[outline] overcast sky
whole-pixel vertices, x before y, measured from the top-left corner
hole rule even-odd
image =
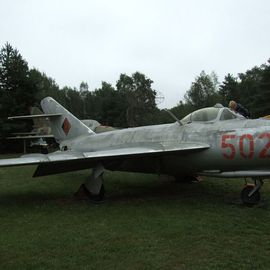
[[[18,49],[31,68],[35,67],[54,79],[61,86],[79,87],[81,81],[87,82],[91,91],[101,86],[101,81],[106,81],[114,85],[122,72],[130,75],[138,70],[154,81],[153,88],[163,93],[165,100],[159,107],[173,107],[182,99],[184,94],[190,87],[192,81],[204,70],[208,73],[215,71],[221,83],[227,73],[237,74],[258,65],[265,63],[270,57],[270,0],[264,0],[191,0],[187,1],[179,0],[72,0],[0,0],[1,15],[0,20],[0,43],[1,47],[7,42]]]

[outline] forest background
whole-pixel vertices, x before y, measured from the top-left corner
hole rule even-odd
[[[1,49],[0,54],[0,130],[1,146],[7,145],[4,139],[13,132],[30,130],[30,123],[8,121],[6,117],[17,115],[27,115],[31,106],[39,106],[40,100],[47,96],[51,96],[80,119],[94,119],[105,125],[123,128],[146,125],[167,123],[175,121],[163,110],[158,108],[160,94],[152,87],[153,81],[144,74],[138,71],[130,75],[122,73],[113,88],[111,83],[103,81],[99,89],[89,89],[88,84],[82,80],[78,88],[67,86],[60,88],[54,79],[41,72],[36,68],[29,68],[27,61],[23,58],[19,51],[7,42]],[[183,100],[179,100],[176,106],[168,109],[180,119],[194,110],[220,103],[226,106],[230,100],[236,100],[249,110],[252,118],[261,117],[270,114],[270,59],[265,63],[253,67],[245,72],[234,75],[228,73],[220,84],[216,72],[208,74],[203,71],[197,76],[186,91]],[[163,94],[167,95],[165,88]]]

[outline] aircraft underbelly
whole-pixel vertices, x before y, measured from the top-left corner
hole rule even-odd
[[[185,157],[180,157],[177,161],[177,167],[173,159],[168,161],[167,167],[172,167],[169,169],[173,170],[173,167],[180,172],[182,171],[194,173],[209,170],[225,172],[226,171],[233,171],[246,170],[244,171],[260,169],[265,170],[270,169],[269,159],[264,159],[259,157],[259,153],[256,158],[256,151],[253,158],[243,158],[240,154],[236,154],[233,159],[229,159],[219,152],[212,149],[210,149],[205,151],[192,154]]]
[[[269,169],[269,160],[252,159],[244,160],[240,158],[236,158],[235,160],[228,160],[221,155],[215,151],[211,150],[207,150],[202,152],[182,155],[178,156],[173,155],[165,156],[161,158],[143,158],[128,160],[121,162],[117,164],[109,164],[112,166],[108,166],[108,169],[113,170],[126,171],[146,173],[152,173],[172,175],[176,176],[183,175],[192,175],[204,171],[218,171],[222,172],[231,171],[237,171],[241,170],[246,171],[260,169],[265,170]]]

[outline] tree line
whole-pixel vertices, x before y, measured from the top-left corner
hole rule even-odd
[[[12,122],[6,120],[8,116],[29,114],[29,107],[38,106],[41,99],[47,96],[51,96],[80,119],[94,119],[105,125],[110,125],[116,127],[129,127],[172,122],[173,120],[167,113],[159,109],[156,103],[157,91],[152,88],[153,81],[142,73],[136,72],[131,75],[121,74],[114,87],[110,83],[103,81],[98,89],[90,90],[86,82],[81,82],[78,88],[67,86],[60,88],[54,80],[35,68],[29,68],[28,64],[17,49],[7,43],[1,48],[0,55],[0,137],[2,138],[15,131],[25,131],[31,124]],[[221,103],[226,106],[230,100],[235,100],[249,109],[253,118],[269,114],[270,84],[270,60],[266,63],[252,68],[244,73],[240,73],[235,76],[229,73],[225,77],[222,83],[218,83],[218,77],[214,72],[207,74],[203,71],[196,77],[187,90],[184,97],[171,111],[180,119],[192,111],[203,107],[212,106],[216,103]]]

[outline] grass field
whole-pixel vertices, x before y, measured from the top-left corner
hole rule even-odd
[[[72,195],[89,174],[90,170],[34,179],[30,177],[36,167],[21,167],[19,168],[0,168],[0,269],[159,269],[270,269],[270,208],[268,199],[270,195],[270,184],[266,183],[263,188],[262,193],[264,200],[260,206],[249,208],[242,206],[239,199],[239,194],[243,185],[242,181],[206,179],[202,182],[193,184],[179,184],[150,175],[105,172],[106,202],[95,206],[87,201],[75,201]]]

